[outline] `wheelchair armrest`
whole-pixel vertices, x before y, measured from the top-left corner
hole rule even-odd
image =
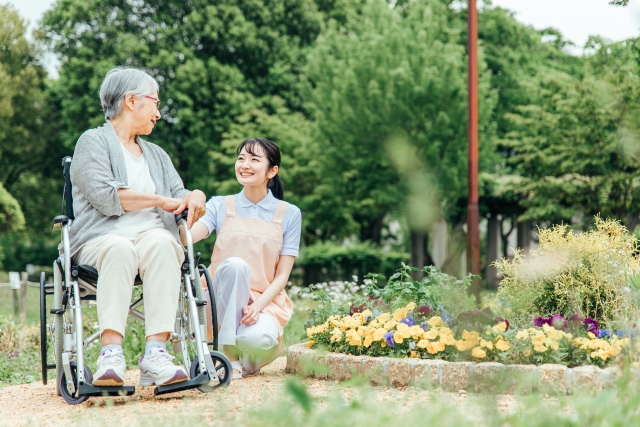
[[[175,219],[177,224],[179,224],[179,222],[181,219],[185,219],[186,220],[188,216],[188,209],[185,209],[184,211],[179,214],[175,215]]]
[[[65,215],[59,215],[54,218],[53,223],[53,230],[57,230],[61,229],[63,225],[68,223],[69,222],[69,218]]]

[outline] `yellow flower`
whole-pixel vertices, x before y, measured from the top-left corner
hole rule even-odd
[[[537,344],[535,345],[534,346],[534,351],[541,353],[541,352],[545,352],[547,349],[548,348],[541,344]]]
[[[529,334],[528,333],[526,330],[519,330],[516,335],[516,339],[521,340],[527,339]]]
[[[422,339],[424,340],[420,340],[417,344],[417,347],[424,349],[428,348],[429,342],[430,341]]]
[[[411,351],[410,353],[410,357],[413,358],[420,358],[420,357],[416,351]]]
[[[469,332],[465,330],[464,330],[462,334],[462,339],[468,341],[474,342],[478,342],[480,338],[480,336],[478,332],[477,331]]]
[[[456,344],[456,340],[453,335],[452,333],[446,334],[440,333],[440,341],[444,343],[445,345],[449,345],[452,346]]]
[[[343,333],[341,329],[336,327],[332,332],[332,335],[330,339],[331,342],[341,342],[343,338]]]
[[[386,329],[382,328],[377,328],[373,334],[373,341],[379,341],[383,339],[384,338],[384,334],[388,331]]]
[[[431,354],[435,354],[439,352],[444,351],[445,347],[444,343],[437,341],[439,342],[430,342],[427,347],[427,351]]]
[[[422,328],[418,325],[413,325],[415,326],[410,327],[410,333],[413,339],[417,339],[421,338],[424,332]]]
[[[389,330],[395,327],[398,323],[397,321],[393,320],[388,320],[384,325],[384,329],[385,327],[388,331]]]
[[[371,310],[367,309],[365,310],[361,313],[361,314],[364,319],[366,319],[366,317],[371,316],[373,314]]]
[[[483,339],[481,339],[480,342],[480,347],[484,347],[488,349],[488,350],[492,350],[493,348],[493,343],[490,341],[486,341]]]
[[[443,322],[440,316],[435,316],[431,318],[428,321],[430,327],[436,327],[442,325]]]
[[[461,352],[467,351],[468,350],[474,346],[474,343],[469,341],[462,340],[458,340],[455,344],[456,349]]]
[[[594,339],[596,338],[595,334],[591,333],[593,332],[588,332],[587,335],[590,339]]]
[[[398,322],[400,321],[407,316],[408,312],[408,310],[405,306],[405,308],[401,308],[396,310],[393,315],[393,319]]]
[[[371,333],[366,336],[364,341],[364,345],[366,348],[370,347],[371,343],[374,341],[373,334],[374,333]]]
[[[307,347],[311,347],[318,341],[314,340],[310,340],[312,341],[308,341],[306,344]]]
[[[436,338],[438,335],[438,330],[435,328],[433,328],[428,331],[423,333],[423,338],[428,340],[432,340]]]
[[[416,305],[414,302],[411,302],[409,303],[404,307],[408,310],[412,310],[415,309]]]
[[[529,348],[525,350],[523,354],[525,357],[529,357],[531,354],[531,348],[530,350]]]
[[[507,326],[506,322],[502,322],[492,327],[493,330],[500,332],[505,332],[507,327]]]
[[[388,321],[391,317],[390,313],[381,313],[377,318],[377,319],[380,323],[384,323]]]
[[[531,340],[532,344],[536,345],[540,345],[544,343],[546,339],[544,335],[545,334],[539,334],[532,337],[531,336]]]
[[[350,345],[354,346],[358,346],[362,345],[362,341],[360,335],[355,330],[351,329],[346,332],[346,337],[349,344]]]
[[[509,350],[511,344],[509,342],[502,339],[500,339],[496,342],[495,346],[498,350],[503,351],[503,352]]]
[[[471,355],[474,357],[478,358],[482,358],[486,357],[486,352],[480,347],[474,347],[471,352]]]

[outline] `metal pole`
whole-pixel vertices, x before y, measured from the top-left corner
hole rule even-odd
[[[477,41],[478,37],[476,0],[468,0],[468,7],[468,136],[468,205],[467,228],[467,270],[474,274],[480,274],[480,245],[478,199],[478,68]],[[481,284],[480,279],[474,279],[471,288],[471,293],[476,296],[478,306],[481,302],[480,298]]]

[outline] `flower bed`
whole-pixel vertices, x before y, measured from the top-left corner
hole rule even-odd
[[[487,363],[449,362],[441,360],[358,356],[323,352],[309,348],[304,344],[289,346],[287,354],[287,373],[337,381],[348,380],[356,376],[367,380],[374,385],[389,385],[397,387],[415,386],[430,388],[442,388],[447,391],[457,392],[462,391],[485,392],[507,394],[524,394],[539,392],[556,395],[576,394],[583,392],[598,392],[604,389],[613,387],[623,372],[617,367],[599,368],[595,366],[583,366],[572,368],[557,364],[529,365],[508,365],[492,362]],[[638,379],[638,370],[632,370],[633,375]],[[318,370],[319,365],[327,368]]]
[[[392,312],[374,312],[368,309],[343,316],[333,315],[323,322],[307,328],[307,347],[315,348],[322,346],[333,352],[354,355],[403,357],[421,359],[436,359],[448,361],[497,362],[505,364],[530,364],[537,365],[549,363],[571,366],[588,365],[605,366],[624,352],[629,353],[633,350],[640,351],[640,343],[631,341],[630,337],[624,337],[613,334],[605,334],[599,337],[588,329],[594,327],[590,318],[586,329],[574,328],[573,333],[552,326],[554,319],[535,319],[542,326],[518,330],[511,328],[506,320],[498,319],[491,325],[482,325],[478,323],[458,322],[454,328],[440,316],[431,315],[433,311],[428,307],[416,307],[416,303],[410,303]],[[475,325],[477,329],[467,330],[463,325]],[[481,318],[484,312],[477,311],[474,315]],[[467,312],[460,315],[475,320]]]

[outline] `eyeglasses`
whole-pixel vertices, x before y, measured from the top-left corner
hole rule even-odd
[[[156,107],[159,111],[159,109],[161,102],[159,99],[149,96],[145,96],[145,97],[155,101]]]

